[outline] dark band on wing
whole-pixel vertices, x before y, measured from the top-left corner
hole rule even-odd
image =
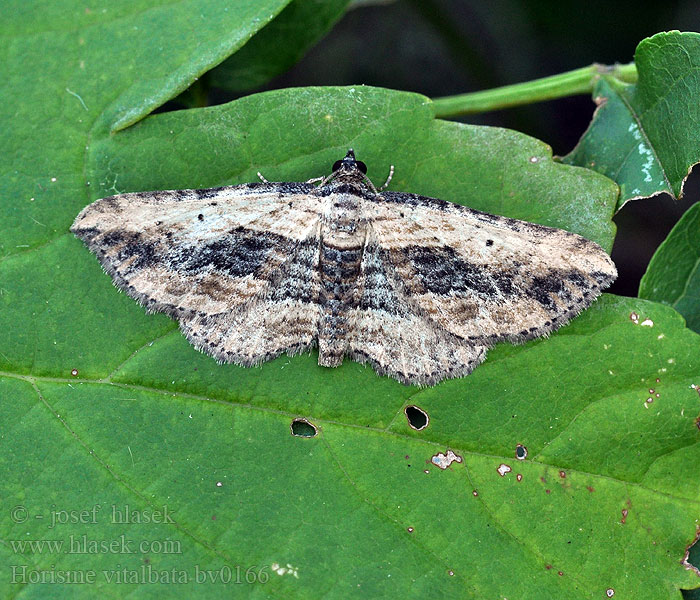
[[[558,313],[564,308],[568,309],[590,296],[592,292],[610,284],[615,277],[598,271],[587,274],[574,268],[570,269],[550,268],[541,275],[532,276],[521,263],[513,263],[510,270],[499,270],[497,266],[487,266],[471,263],[463,259],[450,247],[426,247],[414,245],[391,251],[391,262],[405,273],[411,273],[413,277],[405,278],[406,284],[414,294],[432,294],[443,297],[468,298],[476,297],[495,302],[524,295],[534,300],[551,313]]]
[[[201,245],[174,244],[171,248],[153,241],[153,237],[137,232],[112,230],[101,235],[92,228],[74,232],[90,244],[99,247],[102,255],[109,253],[111,263],[117,265],[126,263],[128,265],[122,273],[129,275],[144,268],[163,266],[172,271],[194,276],[208,272],[218,272],[234,277],[259,276],[272,253],[282,252],[289,254],[297,254],[300,247],[307,246],[310,251],[306,253],[311,259],[318,244],[318,240],[312,239],[299,242],[280,235],[267,232],[253,231],[238,226],[214,241]],[[301,265],[306,268],[312,265]]]
[[[243,192],[252,193],[278,193],[282,195],[307,194],[318,188],[312,184],[303,182],[254,182],[238,186]]]
[[[269,255],[272,250],[279,247],[281,243],[289,244],[290,240],[281,236],[267,232],[253,232],[242,227],[239,227],[211,242],[198,246],[185,247],[179,250],[177,254],[170,252],[166,255],[170,267],[174,270],[184,272],[189,275],[212,270],[225,273],[233,277],[243,277],[251,274],[255,275],[266,262]]]
[[[417,284],[426,292],[438,295],[466,296],[476,294],[485,298],[494,299],[500,297],[509,297],[517,294],[512,280],[517,273],[505,270],[501,271],[472,263],[461,258],[454,249],[448,246],[438,247],[428,247],[411,245],[391,252],[392,261],[398,264],[407,263],[415,274]]]

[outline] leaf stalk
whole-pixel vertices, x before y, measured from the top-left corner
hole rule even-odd
[[[617,83],[635,83],[637,79],[637,71],[634,63],[625,64],[605,65],[595,64],[559,74],[538,79],[487,90],[434,99],[433,104],[436,118],[446,118],[469,114],[474,114],[580,94],[591,94],[597,81],[602,77],[613,80]]]

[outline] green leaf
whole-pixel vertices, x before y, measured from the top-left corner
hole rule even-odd
[[[422,96],[364,87],[283,90],[246,97],[227,105],[205,109],[157,114],[117,134],[92,134],[87,155],[70,178],[87,183],[93,199],[122,191],[203,187],[256,180],[259,169],[271,180],[304,180],[327,173],[334,161],[352,145],[379,183],[394,163],[396,170],[392,188],[445,198],[494,213],[569,229],[610,248],[614,229],[610,220],[617,192],[612,182],[594,172],[554,163],[548,146],[517,132],[434,120],[429,100]],[[146,321],[141,307],[116,293],[94,259],[84,251],[78,241],[67,233],[53,242],[6,259],[0,267],[0,287],[7,289],[6,323],[35,323],[29,331],[18,336],[10,328],[0,329],[0,368],[6,364],[26,374],[64,373],[75,367],[104,377],[146,341],[175,326],[162,316]],[[59,188],[66,196],[59,216],[65,233],[82,206],[75,207],[72,187]],[[111,315],[99,338],[93,335],[101,316]],[[43,285],[48,277],[54,281],[56,288]],[[19,189],[13,195],[20,197],[27,193]],[[42,329],[51,336],[37,335]]]
[[[351,0],[294,0],[272,21],[252,38],[244,47],[209,73],[209,84],[235,92],[241,92],[261,86],[293,65],[305,54],[307,50],[323,37],[345,12]]]
[[[547,340],[497,348],[487,362],[468,377],[421,390],[386,383],[411,395],[383,394],[371,370],[363,370],[361,383],[373,400],[331,387],[339,372],[323,370],[320,377],[283,378],[297,366],[283,357],[266,367],[297,393],[291,410],[270,385],[250,386],[244,395],[232,388],[245,371],[192,354],[178,333],[139,351],[114,378],[97,383],[78,378],[0,377],[5,451],[0,457],[0,478],[5,505],[47,518],[21,522],[22,512],[2,517],[5,562],[28,566],[28,570],[97,570],[102,598],[134,593],[135,584],[105,584],[107,575],[120,568],[135,577],[214,576],[228,565],[254,577],[270,575],[266,584],[238,584],[244,596],[311,598],[323,596],[481,598],[486,597],[589,598],[603,595],[611,587],[621,598],[677,598],[677,588],[694,586],[697,576],[679,566],[685,547],[694,537],[698,509],[700,447],[696,424],[700,340],[670,308],[640,300],[606,296],[575,322]],[[125,534],[127,548],[146,547],[147,551],[82,554],[19,551],[21,541],[51,539],[79,549],[92,540],[118,540]],[[190,597],[230,597],[230,586],[191,583],[174,587]],[[420,433],[410,429],[401,409],[406,404],[416,404],[430,415],[430,425]],[[290,436],[290,421],[300,414],[310,420],[320,433],[312,438]],[[136,517],[166,512],[173,522],[119,524],[126,509]],[[460,460],[443,471],[432,459],[451,448]],[[71,598],[94,598],[94,586],[71,587]],[[525,461],[514,459],[517,443],[528,448]],[[296,358],[311,374],[313,359]],[[322,402],[333,391],[335,411]],[[4,596],[16,588],[0,581]],[[630,578],[632,565],[646,565]],[[143,372],[161,381],[143,381]],[[498,476],[503,463],[512,471]],[[62,520],[50,530],[50,518]]]
[[[695,203],[681,218],[655,253],[640,284],[639,296],[672,306],[685,317],[688,327],[700,333],[700,203]]]
[[[565,163],[588,167],[606,175],[618,183],[621,191],[618,209],[630,200],[666,192],[676,199],[682,195],[684,183],[693,165],[700,161],[700,146],[697,141],[700,130],[700,106],[697,101],[700,91],[700,33],[681,33],[676,31],[658,34],[644,40],[638,45],[635,55],[638,77],[637,84],[625,84],[612,77],[602,76],[595,87],[593,96],[598,106],[592,122],[574,150],[562,159]]]
[[[108,136],[110,132],[130,125],[190,85],[196,78],[231,54],[287,4],[288,0],[242,0],[231,6],[199,0],[188,0],[183,6],[140,0],[126,3],[104,2],[78,9],[74,2],[67,0],[41,4],[41,9],[19,1],[0,23],[0,79],[3,83],[0,107],[0,144],[3,149],[0,184],[4,230],[0,240],[0,257],[34,248],[65,233],[69,216],[94,197],[89,187],[103,184],[85,177],[84,168],[92,140]]]
[[[324,173],[352,145],[380,183],[392,162],[396,167],[395,189],[434,195],[496,213],[567,228],[611,247],[616,188],[600,174],[552,162],[547,145],[515,132],[435,121],[430,101],[422,96],[362,87],[288,90],[251,96],[225,106],[143,117],[236,49],[286,4],[256,0],[250,3],[104,4],[85,9],[58,2],[30,11],[19,6],[2,25],[0,72],[7,100],[0,105],[2,227],[0,269],[0,493],[5,509],[0,517],[0,596],[94,598],[185,596],[191,598],[417,597],[474,598],[490,597],[587,598],[613,587],[621,597],[673,598],[697,579],[679,563],[695,532],[698,504],[697,392],[699,341],[672,309],[640,300],[606,297],[563,331],[520,347],[500,345],[474,374],[427,389],[408,388],[350,361],[337,369],[319,368],[314,356],[282,357],[254,370],[219,364],[189,347],[170,319],[150,314],[117,290],[68,227],[81,207],[98,197],[121,191],[206,186],[254,180],[258,168],[270,179],[304,180]],[[430,425],[419,433],[410,429],[402,411],[412,403],[430,415]],[[291,435],[291,421],[303,417],[319,430],[314,438]],[[449,448],[463,460],[442,471],[431,460]],[[78,578],[94,573],[94,584],[55,583],[57,575]],[[522,464],[514,459],[516,443],[530,452]],[[503,462],[514,470],[500,478],[496,469]]]

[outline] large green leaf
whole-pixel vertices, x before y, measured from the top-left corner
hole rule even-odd
[[[285,4],[258,1],[227,6],[193,2],[175,5],[107,4],[82,12],[66,1],[27,13],[19,2],[3,25],[1,68],[7,90],[23,90],[0,105],[0,135],[7,151],[2,161],[2,258],[0,262],[0,493],[5,509],[0,517],[0,596],[25,598],[294,597],[588,598],[614,588],[620,597],[672,598],[698,580],[680,565],[698,516],[698,392],[700,340],[670,308],[634,299],[605,298],[563,331],[520,347],[500,345],[474,374],[427,389],[408,388],[352,362],[333,370],[317,367],[314,356],[282,357],[255,370],[220,365],[193,350],[166,316],[151,315],[115,289],[94,258],[66,230],[81,207],[98,197],[121,191],[205,186],[254,180],[258,168],[270,179],[304,180],[324,173],[352,145],[378,183],[395,163],[394,189],[435,195],[496,213],[564,227],[611,247],[616,187],[592,171],[554,163],[545,145],[515,132],[435,121],[428,98],[364,87],[288,90],[247,97],[227,106],[142,117],[231,53]],[[402,409],[415,403],[430,414],[430,426],[418,433],[409,427]],[[78,578],[94,570],[94,584],[37,583],[69,570]],[[289,435],[294,417],[307,418],[320,432],[313,439]],[[449,448],[462,459],[443,471],[431,461]],[[151,516],[150,522],[114,522],[129,506],[133,521]],[[530,452],[522,464],[514,459],[516,443]],[[47,540],[64,544],[61,548],[26,544]],[[500,478],[496,470],[502,462],[514,470]]]
[[[665,192],[677,198],[682,195],[684,183],[693,165],[700,161],[700,104],[696,101],[700,94],[700,34],[692,33],[669,32],[658,34],[641,42],[635,52],[635,62],[638,72],[638,81],[634,84],[625,84],[610,76],[602,75],[595,87],[593,96],[598,106],[591,125],[572,152],[562,159],[567,163],[588,167],[604,174],[617,182],[621,190],[619,208],[628,201]]]
[[[671,305],[685,317],[688,327],[700,333],[700,203],[696,203],[684,214],[654,255],[640,284],[639,293],[640,297]]]
[[[155,115],[115,135],[92,135],[87,155],[74,178],[87,180],[92,198],[133,190],[201,187],[255,180],[259,169],[271,180],[303,180],[327,173],[331,164],[351,146],[382,180],[393,162],[396,168],[393,187],[449,199],[500,214],[570,229],[610,248],[613,235],[612,215],[617,189],[608,179],[590,171],[554,163],[548,146],[516,132],[433,120],[429,99],[418,95],[360,87],[284,90],[247,97],[225,106]],[[142,309],[113,291],[96,262],[69,233],[51,243],[6,259],[0,270],[1,287],[12,291],[4,318],[13,323],[36,322],[39,313],[42,325],[18,336],[9,328],[0,331],[0,364],[36,374],[56,373],[56,364],[81,364],[80,370],[105,375],[143,343],[173,326],[163,317],[145,321]],[[65,233],[78,210],[69,187],[59,216]],[[110,315],[100,337],[93,335],[100,316]],[[43,326],[54,333],[46,338],[36,334]],[[57,299],[55,290],[70,290],[72,295]],[[49,275],[55,286],[43,285]],[[84,326],[74,324],[82,316]],[[83,276],[91,268],[92,277]]]
[[[139,0],[100,2],[84,7],[68,0],[42,4],[40,9],[24,0],[5,1],[0,29],[0,79],[3,83],[0,110],[0,146],[3,150],[0,183],[0,197],[3,201],[4,232],[0,240],[0,256],[25,251],[65,233],[67,218],[94,196],[89,187],[105,183],[87,178],[83,169],[93,141],[139,120],[152,110],[189,86],[199,75],[225,59],[287,4],[288,0],[240,0],[233,6],[199,0],[190,0],[177,4]]]
[[[297,392],[294,404],[283,400],[272,383],[232,391],[241,369],[219,366],[191,352],[177,332],[140,351],[108,380],[8,376],[0,379],[5,445],[0,466],[5,506],[18,507],[2,520],[5,562],[36,570],[96,570],[102,597],[124,597],[134,586],[104,582],[118,568],[136,578],[207,575],[210,579],[228,565],[271,580],[261,586],[237,584],[242,594],[258,597],[440,597],[591,598],[613,589],[621,598],[677,598],[677,587],[691,587],[698,579],[679,565],[686,544],[693,539],[698,510],[700,444],[696,424],[700,341],[671,309],[640,300],[606,297],[558,335],[517,348],[502,346],[471,376],[420,391],[389,382],[373,390],[376,378],[370,371],[362,373],[364,394],[336,389],[343,370],[315,373],[312,359],[297,359],[307,376],[283,377],[298,366],[283,358],[263,368]],[[77,551],[93,540],[121,540],[119,551],[88,554],[30,551],[22,542],[48,538]],[[94,586],[26,586],[27,597],[45,597],[46,589],[73,598],[94,598]],[[166,510],[173,522],[122,525],[113,521],[113,512],[123,513],[127,506],[138,516]],[[230,597],[230,586],[191,584],[175,588],[189,597]],[[417,404],[431,416],[427,430],[411,431],[401,410],[406,403]],[[294,416],[307,417],[321,432],[314,438],[292,437],[289,427]],[[461,459],[443,472],[432,459],[450,448]],[[524,462],[514,459],[517,443],[529,450]],[[84,521],[62,523],[51,529],[50,518],[80,519]],[[322,401],[332,390],[336,407],[332,411]],[[4,596],[18,589],[4,577]],[[497,469],[505,463],[512,470],[501,477]],[[136,597],[154,595],[146,585]],[[628,575],[635,566],[643,566],[635,579]],[[161,381],[142,381],[143,372]]]

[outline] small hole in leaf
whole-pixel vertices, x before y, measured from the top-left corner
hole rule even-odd
[[[418,431],[425,429],[429,423],[429,417],[427,413],[420,408],[414,405],[410,405],[405,408],[405,413],[410,427]]]
[[[517,444],[516,447],[515,455],[516,459],[520,460],[524,460],[527,456],[528,452],[526,447],[521,444]]]
[[[292,421],[291,426],[291,431],[292,435],[299,437],[315,437],[318,432],[315,426],[307,420],[302,418],[297,418]]]
[[[508,465],[504,463],[502,463],[497,467],[497,471],[500,476],[503,477],[508,473],[512,471],[512,468]]]
[[[684,558],[682,562],[687,567],[689,567],[696,571],[696,573],[700,574],[700,529],[698,529],[695,539],[688,547]]]

